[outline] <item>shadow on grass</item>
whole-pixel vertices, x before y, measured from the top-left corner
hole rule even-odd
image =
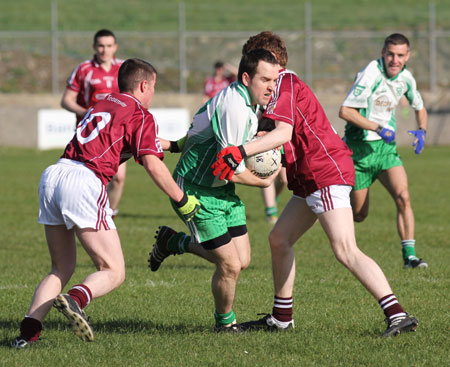
[[[212,325],[206,325],[174,324],[168,325],[146,320],[137,320],[126,319],[120,320],[90,322],[94,333],[127,334],[145,333],[150,335],[159,334],[182,334],[205,333],[214,333]],[[52,320],[44,321],[44,330],[55,330],[72,332],[71,327],[67,320],[61,318],[61,321]],[[19,336],[20,320],[0,320],[0,329],[5,330],[15,330]],[[5,347],[10,348],[13,340],[5,338],[0,341],[0,348]]]

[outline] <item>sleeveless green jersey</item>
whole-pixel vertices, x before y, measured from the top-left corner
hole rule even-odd
[[[389,78],[385,71],[383,58],[371,62],[361,71],[357,75],[354,83],[342,106],[352,107],[358,109],[361,114],[371,121],[375,122],[382,126],[390,129],[396,132],[395,110],[402,96],[406,97],[413,109],[417,111],[423,109],[423,100],[417,88],[415,79],[409,71],[405,68],[394,78]],[[358,140],[369,141],[380,140],[381,138],[376,132],[359,128],[348,122],[345,128],[345,136],[346,140]]]

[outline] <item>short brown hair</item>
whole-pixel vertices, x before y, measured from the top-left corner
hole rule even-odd
[[[401,45],[406,44],[408,47],[409,50],[410,44],[410,43],[407,37],[406,37],[402,34],[398,33],[394,33],[387,37],[384,42],[384,48],[387,48],[389,44],[397,45]]]
[[[156,69],[149,63],[143,60],[136,58],[132,58],[124,61],[119,70],[118,75],[118,84],[120,92],[133,92],[137,87],[143,80],[152,80],[157,74]]]
[[[242,48],[242,53],[243,55],[247,53],[251,50],[258,48],[263,48],[273,53],[275,56],[279,64],[284,68],[286,67],[288,60],[288,55],[286,47],[284,41],[277,35],[269,31],[264,31],[249,38]]]

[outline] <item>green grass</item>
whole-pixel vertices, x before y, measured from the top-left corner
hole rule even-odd
[[[127,267],[127,279],[119,289],[92,302],[86,310],[92,321],[96,339],[93,343],[84,343],[74,336],[62,315],[52,309],[44,323],[43,339],[31,349],[19,351],[10,348],[11,341],[17,334],[19,324],[27,309],[35,287],[50,267],[42,226],[36,223],[38,207],[37,188],[42,170],[57,160],[62,151],[40,151],[14,148],[0,148],[1,175],[0,182],[0,205],[2,212],[0,223],[0,365],[5,366],[266,366],[443,366],[448,364],[448,336],[450,321],[448,295],[450,284],[448,221],[450,214],[447,189],[450,185],[450,147],[426,147],[422,156],[416,156],[409,146],[400,149],[409,177],[410,190],[415,211],[418,255],[429,261],[430,269],[423,271],[402,269],[399,240],[396,233],[394,204],[384,189],[376,182],[371,191],[371,214],[365,222],[355,225],[359,247],[379,263],[404,307],[419,318],[420,324],[417,332],[386,340],[379,337],[384,329],[383,315],[376,302],[350,274],[334,258],[323,232],[317,225],[296,244],[297,274],[294,297],[295,330],[287,333],[253,333],[242,335],[217,335],[212,332],[214,307],[210,289],[212,265],[190,254],[168,258],[159,271],[153,274],[147,267],[147,257],[153,243],[153,234],[158,225],[167,224],[181,230],[183,226],[172,212],[166,198],[159,192],[141,167],[130,161],[125,191],[116,221],[121,238]],[[251,266],[241,274],[234,308],[240,321],[255,318],[257,312],[270,312],[273,296],[270,257],[267,238],[270,228],[265,222],[259,189],[239,187],[239,192],[246,204],[253,254]],[[69,285],[79,282],[94,269],[86,254],[80,249],[77,269]],[[167,155],[165,162],[172,168],[176,157]],[[290,197],[286,191],[280,200],[283,206]]]
[[[266,29],[277,31],[298,31],[304,28],[304,0],[248,0],[244,2],[237,0],[217,0],[213,1],[195,0],[185,0],[186,29],[190,31],[255,31]],[[118,31],[178,31],[178,0],[129,0],[125,2],[121,0],[114,0],[93,2],[89,0],[79,0],[75,1],[57,0],[59,19],[59,29],[66,31],[94,31],[101,27],[108,27]],[[426,30],[428,26],[428,1],[400,0],[394,2],[386,0],[373,1],[365,0],[334,0],[310,1],[312,8],[312,28],[322,30],[372,30],[397,29]],[[0,30],[35,30],[44,31],[50,29],[51,19],[51,0],[0,0]],[[434,0],[436,7],[436,21],[439,28],[447,30],[450,26],[450,0]]]

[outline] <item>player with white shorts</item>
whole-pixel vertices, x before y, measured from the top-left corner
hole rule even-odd
[[[164,142],[164,148],[157,137],[157,128],[153,117],[148,111],[153,96],[156,79],[156,70],[147,62],[137,59],[128,59],[121,65],[118,79],[121,93],[112,93],[91,108],[77,127],[77,131],[58,162],[45,170],[42,176],[39,189],[39,222],[44,225],[52,266],[51,271],[36,288],[30,307],[20,326],[20,335],[13,342],[14,348],[23,348],[38,340],[42,329],[42,322],[53,305],[69,319],[76,335],[85,341],[93,341],[94,335],[83,309],[94,299],[106,294],[121,285],[125,278],[125,265],[120,240],[111,215],[106,186],[116,173],[120,164],[132,157],[143,166],[160,189],[172,199],[185,220],[190,220],[200,208],[194,196],[189,197],[179,188],[162,160],[164,155],[163,148],[168,149],[171,142]],[[76,248],[75,234],[98,270],[89,275],[79,284],[72,286],[66,294],[59,294],[73,274],[76,264]]]
[[[320,104],[309,87],[292,72],[282,68],[274,92],[262,118],[269,118],[275,121],[276,128],[259,139],[239,147],[230,147],[223,149],[213,167],[215,174],[228,174],[228,179],[233,176],[233,169],[223,157],[232,155],[237,163],[247,155],[252,155],[284,144],[288,184],[288,188],[293,191],[293,196],[286,206],[270,234],[269,239],[271,249],[274,286],[274,300],[272,312],[261,319],[240,324],[243,329],[286,329],[294,326],[293,313],[293,293],[295,274],[295,258],[293,246],[310,227],[318,220],[328,238],[335,256],[364,286],[378,301],[386,317],[388,327],[383,336],[391,336],[416,329],[418,323],[416,319],[405,312],[393,293],[382,271],[377,264],[357,248],[354,230],[353,216],[348,196],[355,181],[355,173],[350,150],[336,133],[327,118]],[[248,40],[243,49],[243,54],[254,48],[265,48],[275,55],[280,65],[284,68],[287,63],[287,51],[281,38],[270,32],[262,32]]]

